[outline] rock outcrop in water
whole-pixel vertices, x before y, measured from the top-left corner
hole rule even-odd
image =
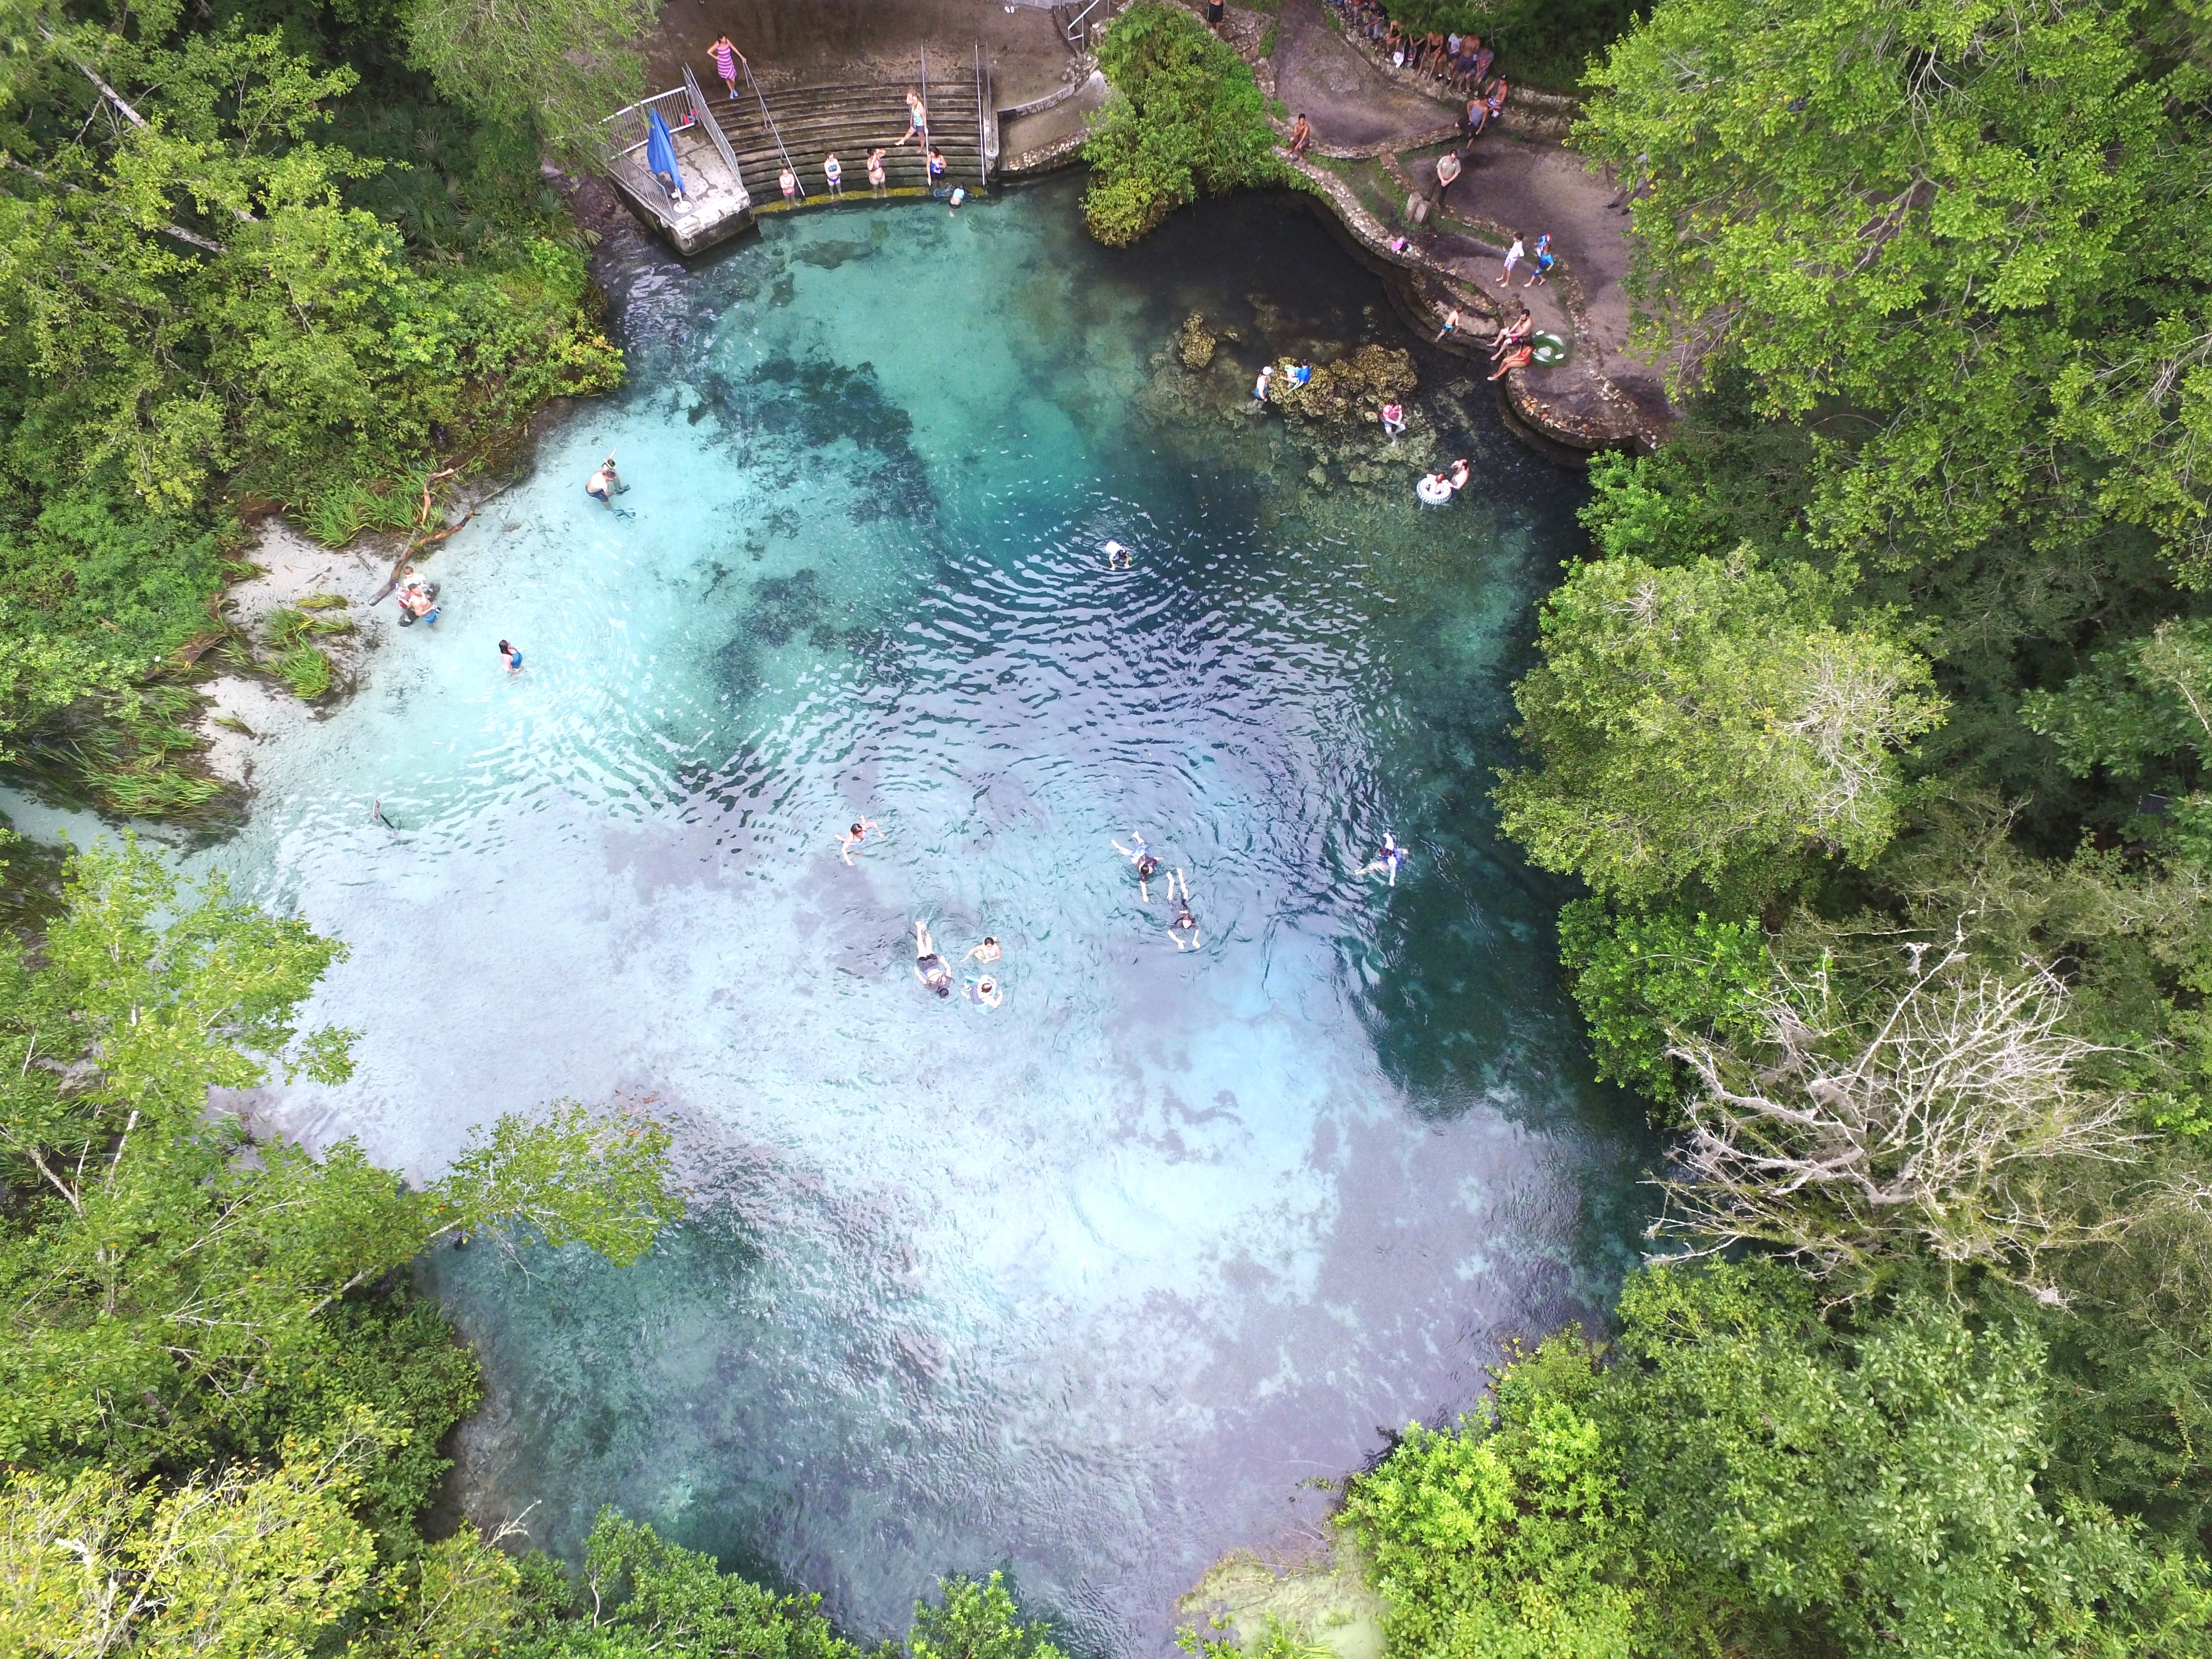
[[[1335,361],[1316,364],[1310,379],[1304,387],[1291,385],[1291,360],[1279,360],[1267,401],[1287,416],[1310,421],[1374,422],[1383,404],[1407,399],[1418,386],[1418,375],[1409,352],[1370,343]]]
[[[1206,331],[1203,313],[1194,310],[1185,319],[1179,336],[1179,355],[1185,368],[1194,370],[1204,370],[1213,360],[1217,344],[1216,337]]]

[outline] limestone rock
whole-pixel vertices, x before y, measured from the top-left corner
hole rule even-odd
[[[1205,369],[1211,362],[1216,351],[1216,337],[1206,331],[1203,313],[1195,310],[1186,318],[1181,331],[1179,346],[1181,359],[1186,368],[1194,370]]]
[[[1289,416],[1335,422],[1374,421],[1382,405],[1394,400],[1403,401],[1417,389],[1418,377],[1409,352],[1370,343],[1343,357],[1317,365],[1306,386],[1297,388],[1291,384],[1291,362],[1279,361],[1268,401]]]

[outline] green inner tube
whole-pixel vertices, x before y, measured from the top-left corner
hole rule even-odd
[[[1565,362],[1570,355],[1570,349],[1566,341],[1557,334],[1538,331],[1529,337],[1533,362],[1539,365],[1553,366]]]

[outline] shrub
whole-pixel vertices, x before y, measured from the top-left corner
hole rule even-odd
[[[1249,64],[1185,11],[1151,0],[1142,0],[1112,24],[1100,46],[1100,64],[1113,91],[1083,152],[1095,172],[1085,204],[1085,222],[1097,239],[1110,246],[1127,246],[1150,231],[1176,208],[1204,196],[1285,182],[1290,174],[1274,155],[1265,104]]]

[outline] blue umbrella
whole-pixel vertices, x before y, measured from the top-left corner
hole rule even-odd
[[[649,128],[647,151],[648,169],[655,174],[665,174],[672,184],[675,193],[680,196],[685,193],[670,131],[659,112],[652,109],[648,113]]]

